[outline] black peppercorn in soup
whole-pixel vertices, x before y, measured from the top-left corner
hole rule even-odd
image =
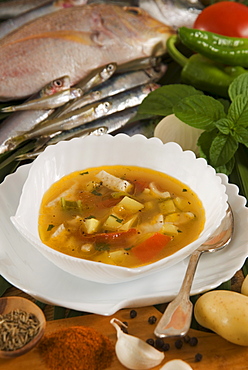
[[[176,252],[196,239],[203,229],[205,221],[205,214],[203,206],[196,194],[187,186],[175,179],[165,174],[149,169],[132,166],[117,165],[92,168],[72,173],[62,178],[51,186],[44,195],[40,209],[39,220],[39,232],[42,242],[52,248],[68,255],[76,257],[104,263],[128,267],[136,267],[152,263]]]

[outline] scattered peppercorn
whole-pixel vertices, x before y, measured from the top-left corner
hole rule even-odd
[[[154,346],[155,344],[155,342],[153,338],[148,338],[146,341],[149,345]]]
[[[130,311],[130,318],[135,318],[137,315],[137,311],[133,309],[133,310]]]
[[[155,341],[155,348],[159,349],[157,350],[162,350],[164,344],[164,340],[161,338],[156,338]]]
[[[190,339],[190,336],[189,335],[185,335],[183,338],[185,343],[189,343]]]
[[[202,359],[202,354],[198,353],[195,355],[195,362],[200,362]]]
[[[150,316],[148,319],[148,323],[151,324],[151,325],[156,323],[157,319],[155,316]]]
[[[181,339],[177,339],[175,342],[175,346],[177,349],[181,349],[183,345],[183,341]]]
[[[164,343],[163,347],[162,348],[163,351],[165,352],[169,351],[170,347],[170,344],[168,343]]]
[[[198,339],[195,337],[191,337],[189,341],[190,346],[196,346],[198,343]]]

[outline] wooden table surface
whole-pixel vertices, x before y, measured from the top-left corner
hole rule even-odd
[[[167,361],[178,358],[183,360],[189,363],[193,370],[215,370],[219,369],[242,370],[248,369],[248,348],[235,345],[225,340],[216,334],[192,329],[187,333],[198,338],[198,342],[197,346],[193,347],[185,343],[181,349],[175,348],[175,338],[169,338],[165,341],[170,344],[170,350],[165,353],[165,358],[161,365],[152,369],[159,370],[162,365]],[[47,305],[44,310],[45,315],[47,319],[47,325],[45,335],[64,327],[68,327],[78,325],[89,326],[108,336],[112,341],[116,342],[116,331],[110,323],[111,318],[115,317],[122,321],[127,321],[129,324],[129,333],[145,340],[151,337],[155,338],[153,333],[155,326],[148,323],[148,317],[154,315],[159,319],[161,312],[156,308],[152,306],[147,307],[135,308],[138,314],[136,318],[130,320],[130,313],[131,307],[127,309],[123,309],[110,316],[104,316],[92,314],[79,314],[79,316],[56,320],[53,321],[54,307]],[[27,370],[28,368],[34,370],[49,370],[42,362],[39,352],[38,346],[28,353],[18,358],[9,360],[0,360],[0,370]],[[240,291],[240,286],[243,280],[243,276],[241,270],[232,278],[232,290]],[[33,300],[33,298],[13,287],[11,287],[5,292],[4,296],[18,295]],[[115,357],[109,370],[120,370],[125,369]],[[203,356],[201,362],[195,362],[195,355],[200,352]]]

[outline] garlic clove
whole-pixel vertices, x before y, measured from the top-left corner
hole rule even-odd
[[[161,370],[193,370],[191,366],[187,363],[182,360],[178,359],[174,359],[174,360],[169,361],[164,364],[160,369]]]
[[[197,144],[198,139],[201,134],[204,131],[190,126],[186,124],[179,119],[173,114],[167,116],[160,121],[155,128],[154,132],[154,136],[160,139],[163,143],[172,142],[176,142],[181,146],[183,150],[191,150],[197,154],[199,153],[199,150]]]
[[[118,359],[122,365],[129,369],[134,370],[139,370],[150,369],[160,364],[164,358],[164,354],[153,347],[144,341],[134,336],[127,334],[123,332],[120,326],[126,326],[119,320],[114,318],[109,322],[117,329],[117,341],[115,347],[116,354]]]

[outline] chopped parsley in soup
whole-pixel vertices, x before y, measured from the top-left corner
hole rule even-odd
[[[136,267],[152,263],[176,252],[196,239],[203,229],[205,221],[205,213],[201,202],[197,196],[190,188],[179,181],[163,173],[149,169],[132,166],[117,165],[92,168],[75,172],[65,176],[51,186],[44,195],[40,208],[39,221],[39,232],[42,242],[52,248],[65,254],[76,257],[104,263],[128,267]]]

